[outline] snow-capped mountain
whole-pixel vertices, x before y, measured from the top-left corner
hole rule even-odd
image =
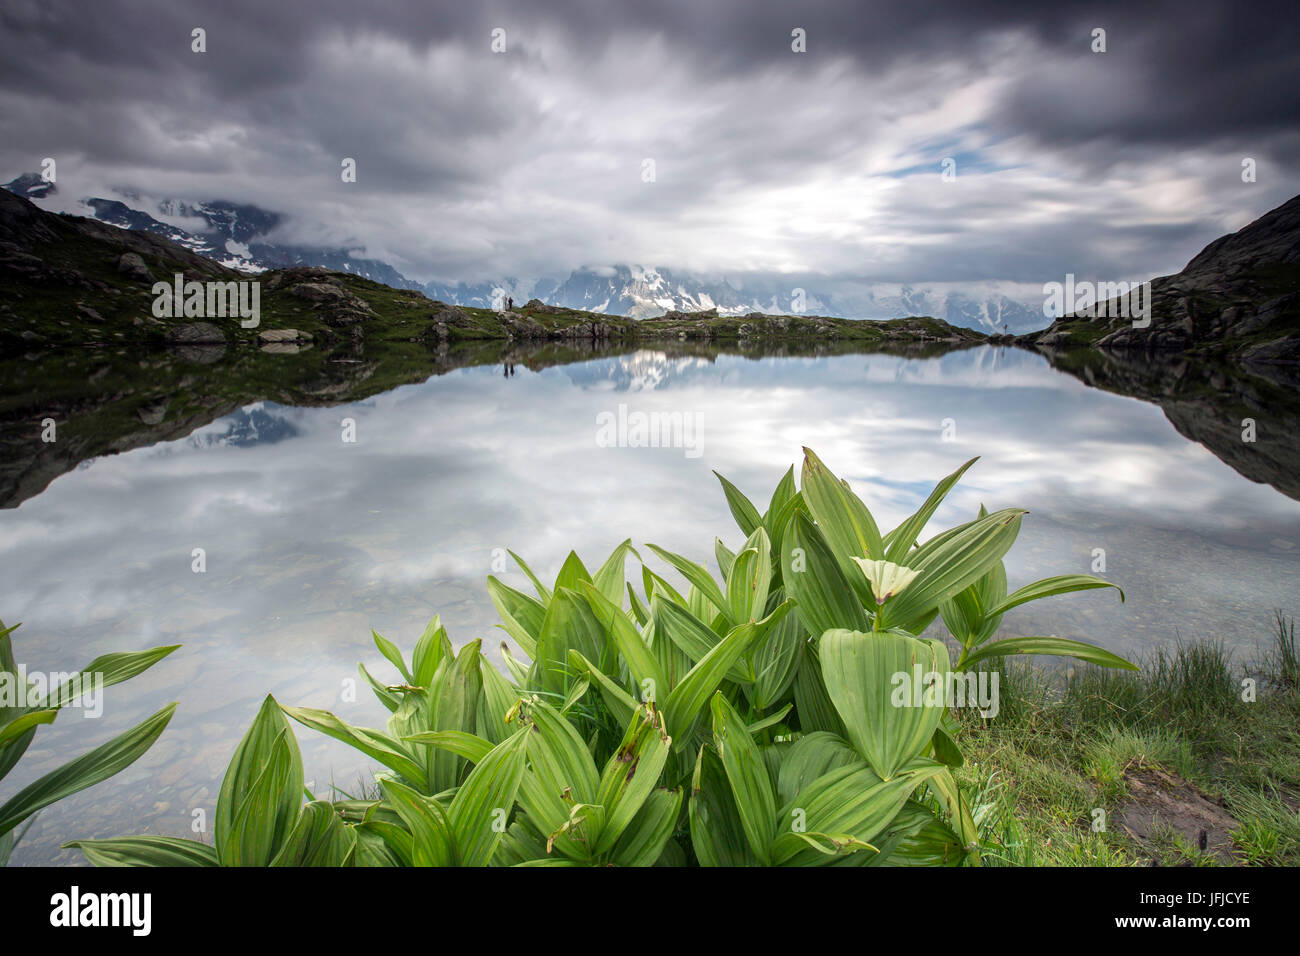
[[[158,202],[158,214],[173,218],[197,221],[205,225],[193,231],[162,221],[119,200],[92,198],[84,201],[96,219],[125,228],[154,232],[232,268],[253,272],[298,265],[312,265],[350,272],[399,288],[422,289],[421,284],[408,279],[384,262],[354,257],[347,250],[277,244],[259,239],[280,224],[281,216],[255,206],[221,201],[206,202],[192,205],[172,200]]]
[[[45,181],[39,173],[24,173],[8,183],[4,184],[3,188],[15,194],[34,201],[57,193],[56,183]]]
[[[1041,292],[1033,287],[1007,283],[936,283],[924,285],[865,283],[850,291],[833,293],[806,288],[804,284],[776,278],[712,279],[674,273],[669,270],[620,265],[602,269],[587,268],[574,271],[550,296],[537,296],[559,306],[645,318],[673,310],[688,312],[716,308],[721,315],[739,315],[751,312],[774,314],[813,314],[864,319],[889,319],[922,314],[944,319],[952,324],[988,332],[1020,332],[1042,328],[1050,321],[1043,314]]]
[[[299,435],[299,428],[282,413],[281,407],[273,403],[261,402],[239,410],[192,433],[187,440],[192,447],[199,448],[232,446],[239,447],[273,444]]]
[[[723,315],[800,313],[866,319],[888,319],[925,314],[980,331],[1022,333],[1044,328],[1050,320],[1043,315],[1041,291],[1030,286],[999,282],[900,284],[862,282],[831,290],[777,276],[709,277],[629,264],[574,269],[566,278],[516,279],[471,283],[417,282],[381,260],[356,257],[348,249],[283,244],[266,240],[284,220],[282,215],[252,205],[220,201],[189,203],[172,199],[151,202],[138,194],[120,190],[116,199],[92,198],[83,201],[87,215],[124,228],[154,232],[228,266],[250,272],[305,264],[349,272],[398,288],[419,290],[432,299],[463,306],[498,309],[508,297],[519,307],[532,298],[557,306],[647,319],[674,310],[688,312],[715,309]],[[54,185],[29,172],[3,185],[7,189],[37,202],[57,192]]]
[[[689,356],[672,357],[658,350],[640,350],[630,354],[594,360],[565,366],[564,372],[571,382],[584,389],[596,391],[631,392],[653,391],[668,388],[673,384],[694,379],[698,373],[706,374],[713,364],[706,358]]]
[[[983,282],[979,283],[871,284],[864,293],[840,297],[838,303],[845,311],[829,313],[860,318],[889,318],[907,315],[927,315],[943,319],[951,324],[993,333],[1009,332],[1015,334],[1042,328],[1051,321],[1043,312],[1041,287],[1025,284]]]

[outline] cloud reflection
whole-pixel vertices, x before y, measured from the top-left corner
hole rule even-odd
[[[1031,510],[1007,565],[1013,587],[1034,576],[1088,571],[1094,548],[1106,550],[1108,578],[1126,587],[1130,601],[1121,606],[1111,594],[1080,594],[1009,613],[1004,626],[1020,633],[1060,633],[1129,652],[1204,633],[1244,649],[1265,636],[1272,606],[1293,607],[1300,541],[1300,504],[1245,480],[1203,448],[1180,437],[1157,407],[1091,389],[1026,353],[983,348],[920,361],[882,356],[708,361],[649,352],[503,378],[495,368],[464,369],[348,406],[325,408],[256,407],[268,440],[212,441],[231,430],[232,415],[185,439],[98,460],[56,479],[44,493],[0,515],[0,563],[7,586],[4,620],[25,622],[17,636],[20,658],[33,667],[75,666],[106,650],[182,641],[185,649],[108,700],[111,721],[137,720],[170,699],[182,702],[169,734],[193,785],[178,801],[212,799],[229,751],[266,691],[287,702],[336,707],[350,720],[381,722],[378,706],[339,701],[357,659],[375,660],[369,627],[407,647],[436,610],[458,644],[480,636],[491,655],[503,636],[482,586],[496,549],[513,548],[546,579],[573,546],[593,566],[626,536],[711,561],[713,534],[735,545],[738,537],[711,469],[721,471],[761,504],[806,443],[865,498],[883,526],[892,527],[920,503],[935,481],[975,455],[983,457],[941,509],[930,530],[973,517],[980,504]],[[639,411],[698,414],[703,419],[703,456],[692,460],[679,448],[602,448],[596,442],[597,416],[621,403]],[[137,775],[114,785],[141,828],[184,833],[176,807],[150,815],[146,779]],[[350,780],[362,767],[349,751],[302,734],[309,773]],[[53,858],[58,821],[101,795],[76,799],[35,828],[19,862]],[[33,776],[82,743],[53,727],[41,755],[19,771]],[[191,552],[205,549],[207,573],[192,573]],[[345,417],[356,420],[356,444],[341,440]],[[526,590],[528,581],[511,566],[501,577]],[[943,419],[955,421],[956,441],[940,440]],[[99,835],[124,831],[108,820]]]

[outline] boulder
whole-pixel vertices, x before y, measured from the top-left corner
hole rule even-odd
[[[174,345],[225,345],[226,337],[220,329],[210,323],[202,322],[195,322],[174,326],[169,329],[165,336],[168,343]]]
[[[259,342],[264,345],[280,343],[297,343],[309,341],[313,338],[309,333],[291,329],[267,329],[259,332],[258,337]]]
[[[559,314],[571,311],[563,308],[547,304],[536,298],[532,298],[523,307],[523,312],[543,314]]]
[[[333,304],[345,302],[349,297],[348,293],[338,283],[324,282],[306,282],[294,286],[289,292],[294,296],[316,304],[329,303]]]
[[[148,426],[160,425],[165,418],[169,400],[165,399],[154,403],[137,408],[137,415],[142,423]]]
[[[116,264],[118,272],[132,280],[151,283],[155,281],[155,277],[141,256],[134,252],[125,252],[119,256]]]

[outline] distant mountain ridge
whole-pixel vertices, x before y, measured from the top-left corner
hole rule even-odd
[[[506,297],[520,303],[534,298],[559,307],[637,318],[657,317],[671,311],[694,312],[717,308],[719,315],[770,314],[819,314],[871,320],[930,315],[953,324],[990,333],[1026,333],[1046,325],[1039,296],[1006,293],[999,283],[953,284],[870,283],[863,292],[845,295],[798,287],[784,277],[712,278],[631,264],[576,268],[566,278],[546,277],[528,281],[504,277],[496,282],[422,283],[409,278],[385,261],[354,256],[347,249],[275,243],[264,238],[285,221],[282,215],[251,205],[218,200],[192,203],[169,199],[152,203],[136,193],[120,191],[117,198],[87,198],[84,202],[92,218],[123,228],[154,233],[229,267],[252,273],[295,266],[317,266],[350,273],[400,289],[417,290],[438,301],[477,308],[498,308]],[[7,190],[37,202],[57,193],[56,186],[29,172],[3,185]],[[201,220],[203,228],[192,232],[160,218]]]

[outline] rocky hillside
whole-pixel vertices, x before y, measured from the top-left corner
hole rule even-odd
[[[459,367],[489,364],[537,369],[639,350],[648,345],[668,354],[819,355],[878,351],[927,355],[981,343],[982,334],[924,317],[869,323],[814,316],[719,316],[716,312],[674,313],[644,321],[559,308],[534,301],[505,312],[452,306],[350,274],[318,268],[289,268],[259,274],[261,324],[245,330],[237,317],[159,319],[153,315],[153,283],[181,273],[188,280],[237,281],[255,278],[227,268],[161,236],[41,210],[25,199],[0,190],[0,507],[15,507],[85,460],[176,438],[251,403],[266,400],[297,407],[352,402]],[[43,439],[46,421],[57,423],[57,441]]]
[[[1044,350],[1062,351],[1085,345],[1112,350],[1164,351],[1206,358],[1227,359],[1249,366],[1300,364],[1300,195],[1239,230],[1208,245],[1179,274],[1151,279],[1151,318],[1148,328],[1134,328],[1132,319],[1065,317],[1040,332],[1018,337],[1018,343]],[[1105,314],[1114,315],[1118,300],[1111,300]]]
[[[155,233],[120,228],[91,219],[48,213],[21,197],[0,189],[0,352],[55,346],[172,345],[222,347],[239,343],[276,349],[309,344],[331,346],[366,341],[424,342],[435,347],[468,340],[632,342],[677,341],[854,342],[870,348],[942,345],[961,347],[984,342],[984,334],[925,317],[883,321],[854,320],[817,316],[719,315],[717,310],[692,313],[673,312],[647,321],[545,305],[536,299],[517,310],[498,311],[447,305],[408,289],[396,289],[352,274],[315,267],[296,267],[250,275],[237,272]],[[153,285],[180,273],[186,281],[257,280],[261,312],[258,327],[245,329],[236,318],[160,318],[153,316]]]
[[[387,262],[355,255],[357,249],[289,244],[273,238],[292,218],[251,204],[217,200],[195,202],[148,198],[130,190],[114,190],[110,197],[84,197],[81,201],[95,219],[124,228],[152,232],[229,267],[252,273],[312,265],[359,276],[399,289],[413,289],[441,302],[486,310],[499,304],[501,296],[521,302],[534,298],[573,311],[585,311],[643,319],[673,311],[692,312],[713,310],[732,317],[760,311],[790,315],[810,312],[859,319],[885,319],[910,316],[936,316],[954,325],[992,333],[1023,333],[1045,325],[1038,290],[995,281],[898,283],[866,282],[832,292],[813,284],[806,290],[788,276],[752,274],[729,278],[634,264],[611,264],[572,270],[566,278],[557,275],[532,279],[500,276],[488,281],[422,283],[408,278]],[[58,194],[56,186],[31,172],[3,184],[3,188],[42,205]]]

